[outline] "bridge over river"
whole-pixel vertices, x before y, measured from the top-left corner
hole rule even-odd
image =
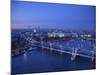
[[[46,42],[44,41],[42,36],[38,37],[41,39],[38,41],[33,38],[33,37],[25,35],[25,34],[20,33],[20,36],[30,43],[31,45],[31,46],[27,48],[27,47],[22,48],[14,50],[11,51],[13,51],[12,56],[16,56],[24,53],[28,51],[34,50],[36,46],[37,47],[38,47],[42,49],[43,50],[49,50],[53,52],[54,51],[56,51],[60,53],[61,54],[66,53],[71,54],[71,59],[72,61],[75,60],[76,57],[79,56],[90,58],[91,58],[92,62],[94,60],[96,56],[95,53],[95,44],[94,44],[90,41],[85,40],[78,38],[72,39],[69,41],[68,42],[64,41],[63,42],[57,41],[48,41]]]

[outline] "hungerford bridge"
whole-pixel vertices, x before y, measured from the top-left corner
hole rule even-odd
[[[15,52],[11,54],[13,55],[11,56],[15,56],[20,54],[25,53],[28,51],[34,50],[37,46],[38,47],[42,48],[42,50],[47,49],[51,51],[56,51],[61,53],[59,54],[68,53],[66,54],[71,54],[71,59],[72,61],[75,60],[76,57],[79,56],[90,58],[92,61],[94,60],[96,56],[95,53],[95,48],[94,46],[92,50],[85,50],[80,48],[70,47],[72,48],[67,47],[69,48],[64,48],[63,45],[57,44],[57,41],[56,43],[50,42],[45,42],[43,41],[43,37],[40,36],[40,41],[35,40],[31,37],[30,36],[26,36],[26,35],[21,33],[20,36],[29,42],[31,45],[29,48],[25,47],[27,48],[22,48],[14,50],[11,50]]]

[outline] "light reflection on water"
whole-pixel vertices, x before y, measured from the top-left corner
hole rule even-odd
[[[91,69],[95,68],[95,64],[91,62],[91,59],[80,57],[76,57],[75,61],[71,61],[71,55],[62,53],[61,55],[61,53],[48,50],[45,49],[41,50],[41,48],[37,48],[32,51],[28,52],[25,53],[25,54],[18,56],[14,58],[12,58],[12,73],[27,73],[34,72],[32,73],[37,72],[45,72],[58,71],[62,71],[66,70],[67,71],[72,70],[87,69]]]
[[[71,61],[71,55],[69,54],[67,54],[60,52],[61,53],[53,51],[52,49],[50,50],[38,48],[33,49],[32,51],[28,52],[26,52],[22,55],[12,58],[12,73],[27,73],[34,72],[32,73],[40,72],[44,72],[59,71],[67,71],[74,70],[89,69],[94,69],[95,67],[95,63],[92,62],[91,59],[82,57],[76,57],[74,61]],[[57,48],[61,48],[62,49],[59,45],[63,46],[63,49],[67,47],[68,48],[74,48],[72,47],[76,48],[75,47],[81,48],[87,51],[88,52],[87,50],[92,50],[92,47],[93,43],[82,40],[77,39],[75,40],[71,40],[67,43],[68,42],[64,42],[58,43],[60,42],[54,42],[55,45],[58,45]]]
[[[27,60],[27,53],[24,53],[23,56],[25,63]]]

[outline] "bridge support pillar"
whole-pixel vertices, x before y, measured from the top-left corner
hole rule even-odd
[[[77,50],[76,48],[72,50],[72,54],[71,59],[72,61],[76,59],[74,58],[76,58],[78,49]]]

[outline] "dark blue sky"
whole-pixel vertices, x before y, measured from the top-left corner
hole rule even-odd
[[[33,24],[34,27],[38,27],[39,26],[41,28],[54,28],[70,30],[70,29],[73,30],[95,30],[96,20],[95,21],[96,17],[96,7],[94,6],[87,6],[79,5],[63,4],[58,4],[52,3],[54,4],[49,3],[45,3],[33,2],[19,2],[13,1],[12,4],[12,22],[13,28],[24,28],[26,25],[26,27],[30,25],[31,24]],[[23,25],[21,24],[25,24],[25,26]]]

